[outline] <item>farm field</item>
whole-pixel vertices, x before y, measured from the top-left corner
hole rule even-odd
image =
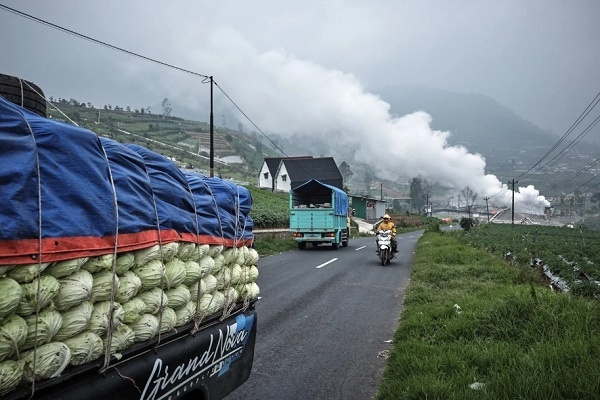
[[[464,242],[472,246],[482,248],[491,253],[504,257],[507,261],[523,267],[529,266],[540,268],[547,278],[552,281],[553,286],[587,297],[600,297],[600,232],[581,227],[558,227],[534,225],[485,224],[468,231],[456,233]]]

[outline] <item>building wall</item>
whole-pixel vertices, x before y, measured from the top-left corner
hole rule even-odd
[[[259,188],[266,188],[273,189],[272,186],[272,178],[271,173],[270,173],[266,162],[263,162],[263,164],[259,174],[258,184]],[[265,178],[265,174],[267,174],[267,178]]]
[[[280,166],[277,177],[276,176],[275,190],[280,191],[287,192],[289,193],[291,189],[291,182],[284,163],[283,162]]]

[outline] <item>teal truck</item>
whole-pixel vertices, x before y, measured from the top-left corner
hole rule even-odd
[[[340,245],[347,248],[349,239],[348,196],[344,191],[336,187],[323,183],[313,178],[290,191],[290,229],[294,239],[298,244],[299,249],[305,249],[308,243],[315,247],[323,243],[331,244],[333,249],[339,249]]]

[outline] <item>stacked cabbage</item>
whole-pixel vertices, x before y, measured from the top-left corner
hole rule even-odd
[[[259,296],[259,289],[256,283],[258,255],[254,249],[246,247],[228,248],[218,245],[201,245],[173,242],[162,246],[156,245],[146,249],[119,254],[115,260],[114,254],[42,264],[0,266],[0,377],[0,396],[14,390],[19,384],[59,376],[68,365],[81,365],[100,358],[108,351],[114,355],[137,343],[146,341],[194,321],[230,312],[236,303],[246,304]]]

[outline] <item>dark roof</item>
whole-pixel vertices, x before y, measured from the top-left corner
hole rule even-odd
[[[266,162],[268,169],[271,174],[271,176],[275,176],[279,167],[280,161],[284,159],[295,159],[312,158],[312,156],[298,156],[294,157],[265,157],[264,160]]]
[[[317,179],[322,182],[342,189],[343,181],[342,176],[333,158],[331,157],[324,157],[320,158],[287,159],[283,160],[288,174],[292,183],[290,187],[294,188],[299,183],[303,183],[312,179]]]

